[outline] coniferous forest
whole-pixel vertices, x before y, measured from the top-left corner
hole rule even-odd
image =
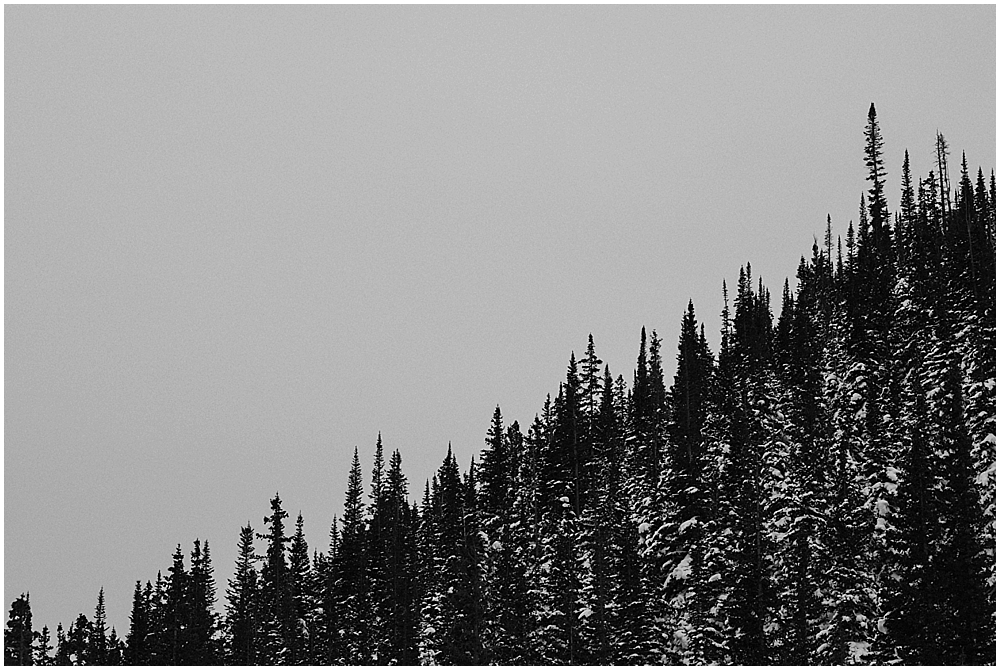
[[[306,542],[301,514],[293,522],[276,493],[261,524],[234,532],[239,554],[231,580],[216,583],[208,540],[178,547],[165,571],[136,580],[128,632],[109,630],[102,589],[92,616],[81,613],[65,626],[34,628],[27,593],[11,603],[5,631],[5,664],[87,665],[684,664],[995,664],[995,248],[996,178],[961,162],[956,180],[945,137],[928,138],[937,155],[932,166],[911,166],[908,152],[902,158],[901,200],[894,214],[886,198],[886,161],[874,104],[864,127],[863,155],[867,177],[856,219],[841,236],[827,227],[776,298],[746,264],[734,286],[722,283],[721,346],[712,352],[692,303],[681,317],[676,349],[654,332],[639,334],[637,365],[630,379],[608,370],[590,337],[582,356],[570,355],[565,377],[528,425],[508,420],[497,406],[487,429],[483,453],[470,464],[459,464],[449,449],[431,482],[408,483],[401,453],[377,440],[373,462],[364,465],[355,449],[341,518],[335,518],[328,537]],[[676,375],[665,379],[664,359],[676,355]]]

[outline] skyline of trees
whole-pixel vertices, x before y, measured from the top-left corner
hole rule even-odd
[[[482,451],[467,467],[458,463],[450,447],[436,473],[413,499],[398,449],[388,459],[379,433],[367,489],[357,448],[349,471],[342,518],[334,518],[324,550],[310,550],[300,513],[291,531],[277,492],[261,526],[239,529],[237,562],[220,611],[208,541],[194,540],[187,567],[179,544],[166,575],[136,585],[128,635],[108,631],[102,588],[92,620],[81,613],[67,630],[34,632],[27,594],[13,602],[5,632],[6,664],[446,664],[964,664],[995,663],[995,176],[971,175],[963,153],[958,188],[951,189],[944,135],[935,137],[936,163],[925,178],[915,177],[904,152],[900,208],[892,214],[886,201],[883,143],[873,103],[864,130],[865,193],[843,241],[830,230],[799,263],[794,290],[786,279],[775,319],[769,290],[747,265],[741,268],[732,298],[724,281],[720,350],[712,352],[691,301],[681,317],[673,380],[665,378],[661,336],[642,328],[631,385],[601,361],[591,335],[580,360],[571,352],[565,378],[525,429],[495,408]]]

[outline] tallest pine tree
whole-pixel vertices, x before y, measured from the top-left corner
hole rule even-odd
[[[871,236],[859,251],[863,275],[862,289],[867,291],[874,318],[870,326],[876,330],[884,329],[889,297],[894,281],[894,267],[888,209],[885,194],[885,181],[886,173],[882,156],[883,141],[878,122],[874,102],[869,109],[865,133],[865,162],[868,172],[866,178],[871,184],[868,194],[867,218]]]

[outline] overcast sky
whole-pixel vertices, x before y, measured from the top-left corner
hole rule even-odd
[[[109,619],[125,635],[135,579],[154,580],[180,542],[188,554],[195,537],[211,541],[221,610],[242,523],[259,530],[275,490],[293,517],[301,509],[311,547],[324,549],[331,518],[342,506],[351,453],[358,445],[367,479],[378,430],[388,451],[398,448],[415,498],[452,443],[464,469],[481,448],[495,404],[525,427],[564,376],[571,349],[580,354],[593,332],[599,356],[631,382],[641,326],[659,331],[671,375],[682,311],[691,297],[715,347],[723,281],[749,260],[776,296],[831,214],[836,234],[855,218],[864,183],[863,132],[869,105],[874,100],[885,141],[890,207],[895,210],[904,147],[918,175],[931,169],[935,132],[940,128],[952,147],[955,182],[962,150],[988,173],[996,164],[996,6],[569,7],[7,6],[5,15],[5,603],[30,590],[36,629],[93,614],[98,589],[105,586]]]

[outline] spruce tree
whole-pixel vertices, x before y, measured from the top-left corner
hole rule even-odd
[[[169,574],[166,584],[162,618],[163,623],[162,628],[163,633],[162,662],[171,665],[179,665],[189,661],[188,654],[190,649],[189,624],[190,619],[189,576],[184,566],[184,556],[179,543],[173,555],[173,563],[168,570]]]
[[[119,637],[113,626],[107,640],[107,645],[106,664],[109,666],[119,666],[123,665],[124,657],[124,643]]]
[[[877,259],[875,262],[878,267],[877,275],[873,278],[881,284],[880,289],[886,291],[890,288],[891,274],[888,274],[891,269],[891,252],[892,245],[890,237],[888,208],[884,192],[884,181],[886,174],[882,158],[883,142],[876,115],[875,104],[871,103],[868,113],[868,121],[865,131],[865,163],[868,170],[867,181],[871,182],[868,216],[872,234],[872,242]],[[887,295],[879,296],[884,299]]]
[[[415,525],[416,519],[408,500],[407,482],[402,470],[402,459],[399,451],[395,450],[390,457],[384,496],[385,522],[383,526],[386,538],[383,615],[388,634],[384,657],[387,663],[399,665],[413,665],[417,663],[415,593],[414,573],[416,569]]]
[[[424,546],[422,586],[423,590],[420,612],[421,639],[420,660],[421,664],[480,664],[482,660],[480,604],[477,600],[480,589],[478,554],[476,544],[478,540],[474,522],[475,496],[470,481],[463,482],[449,443],[448,452],[426,495],[421,515],[422,519],[421,542]]]
[[[190,612],[189,635],[190,650],[187,658],[201,665],[215,665],[220,663],[220,652],[215,636],[217,628],[216,614],[214,610],[216,601],[216,590],[211,558],[211,554],[208,539],[202,544],[197,538],[193,546],[191,557],[191,569],[189,587]]]
[[[292,539],[285,535],[284,520],[289,515],[282,508],[278,493],[270,500],[271,514],[263,519],[268,533],[258,535],[259,539],[265,540],[267,544],[261,576],[260,607],[259,659],[266,664],[294,664],[298,657],[298,639],[291,585],[292,580],[286,558],[286,544]]]
[[[48,626],[43,626],[34,647],[33,664],[40,666],[49,666],[54,664],[54,659],[50,652],[54,650]]]
[[[982,546],[980,526],[984,518],[981,508],[972,456],[972,444],[963,420],[963,401],[959,367],[953,356],[941,355],[945,368],[939,403],[934,410],[940,425],[941,446],[946,454],[943,471],[945,482],[942,492],[941,523],[946,532],[934,566],[945,586],[941,593],[946,615],[935,633],[942,659],[962,665],[995,664],[995,626],[992,620],[995,607],[991,603],[991,590],[987,584],[989,554],[986,547]]]
[[[930,425],[925,395],[914,374],[906,404],[909,428],[905,454],[899,464],[898,483],[890,512],[887,539],[889,550],[886,569],[895,576],[885,582],[888,591],[883,594],[883,614],[877,627],[875,658],[882,662],[901,661],[910,664],[934,664],[938,659],[933,642],[933,635],[941,615],[938,599],[940,595],[931,559],[937,551],[941,539],[937,519],[940,505],[934,459],[927,440]]]
[[[332,608],[327,612],[328,616],[336,616],[336,620],[330,622],[332,634],[332,663],[344,663],[354,665],[364,665],[371,661],[371,650],[368,645],[368,637],[370,621],[370,592],[365,547],[366,533],[363,497],[363,483],[357,449],[356,448],[349,475],[339,542],[332,568],[334,579]]]
[[[385,556],[387,539],[384,527],[387,520],[386,499],[384,494],[385,462],[381,434],[377,438],[372,475],[368,515],[369,519],[365,542],[365,568],[370,590],[371,619],[364,646],[371,649],[372,658],[371,663],[378,665],[385,664],[388,643],[387,632]]]
[[[311,639],[311,631],[310,620],[312,619],[313,597],[310,586],[310,574],[311,570],[308,545],[304,533],[304,521],[300,511],[295,522],[295,531],[290,541],[288,558],[289,564],[290,592],[293,608],[295,643],[295,656],[297,664],[304,664],[312,657],[309,643]]]
[[[137,580],[133,596],[132,609],[130,617],[130,629],[126,639],[126,645],[124,659],[126,665],[144,665],[149,663],[148,637],[150,633],[149,606],[147,598],[142,588],[141,582]]]
[[[88,654],[93,664],[98,665],[108,665],[108,635],[104,591],[103,587],[101,587],[95,609],[95,615],[92,625],[92,633],[89,642],[90,648]]]
[[[56,652],[53,664],[59,666],[68,666],[72,664],[70,652],[69,644],[61,623],[57,624],[56,647]]]
[[[228,665],[257,665],[258,657],[257,653],[259,617],[259,590],[258,575],[255,565],[257,559],[254,546],[254,532],[249,523],[241,529],[238,547],[238,555],[233,577],[228,581],[226,618],[227,642],[226,656]]]
[[[520,526],[516,497],[516,485],[524,443],[516,422],[505,431],[501,411],[497,406],[487,435],[479,472],[478,526],[483,534],[482,559],[482,574],[484,606],[483,646],[488,662],[505,665],[515,664],[524,658],[523,642],[526,634],[526,620],[528,615],[527,588],[524,562],[527,538]]]
[[[33,660],[32,650],[36,634],[33,630],[29,594],[22,594],[11,603],[4,634],[5,648],[4,665],[33,665]]]
[[[90,665],[94,662],[89,653],[91,648],[90,641],[92,625],[88,618],[82,612],[70,626],[67,632],[65,641],[70,665]]]
[[[599,428],[599,417],[603,386],[603,380],[601,366],[603,362],[596,354],[592,333],[590,334],[585,355],[580,364],[580,398],[582,421],[582,436],[586,453],[593,453],[600,441]]]
[[[693,302],[689,300],[689,305],[682,319],[678,349],[676,374],[669,394],[671,450],[670,469],[677,479],[676,495],[685,520],[698,513],[699,500],[688,491],[692,487],[699,488],[699,478],[701,466],[702,434],[707,406],[708,383],[712,368],[712,357],[703,339],[699,337]]]

